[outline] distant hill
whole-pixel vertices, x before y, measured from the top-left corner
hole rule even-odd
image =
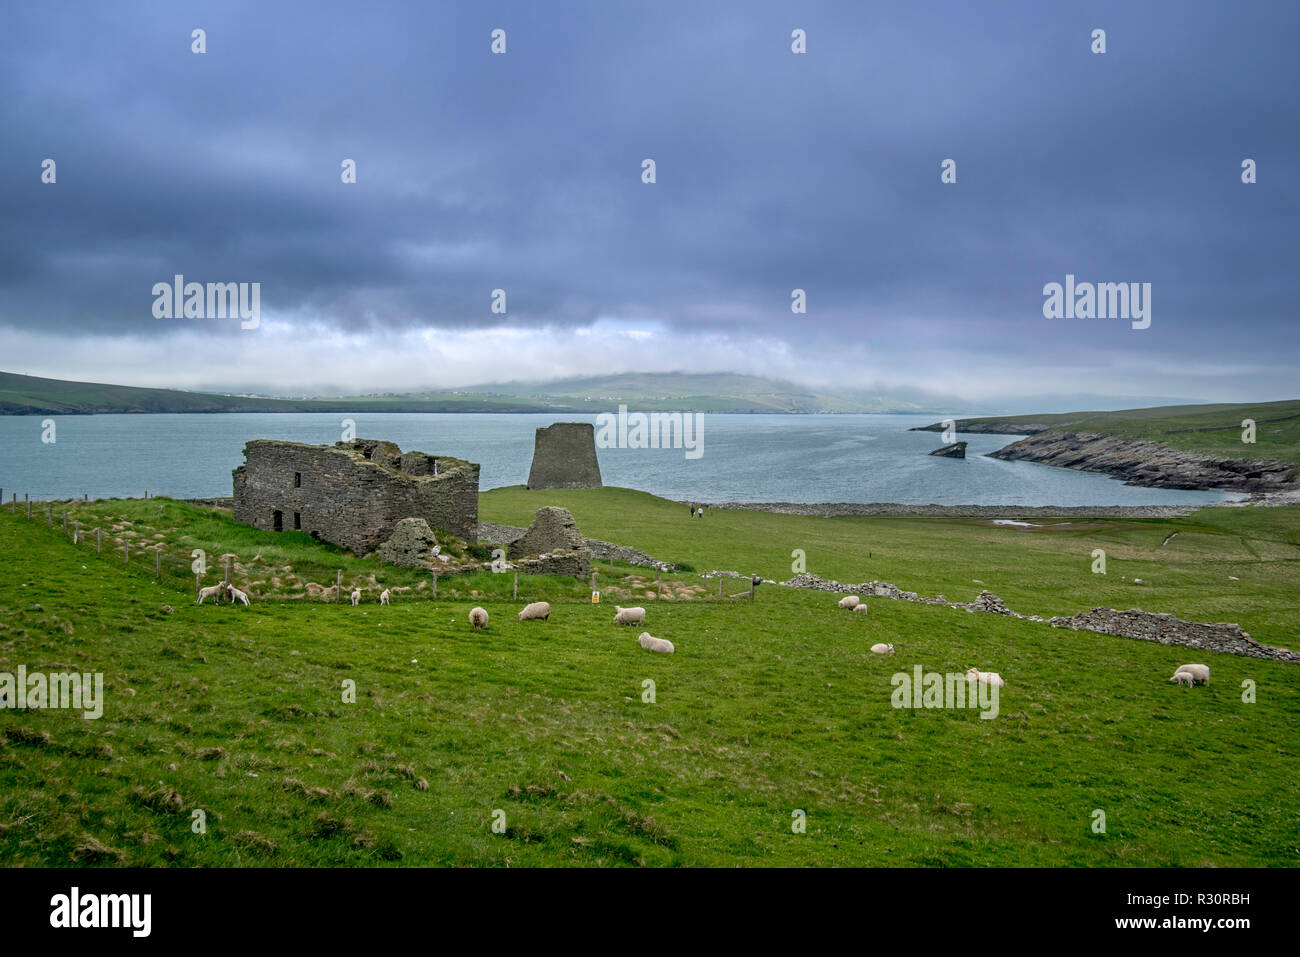
[[[885,412],[939,413],[934,402],[848,390],[814,391],[790,382],[737,374],[649,373],[576,378],[544,383],[512,383],[476,386],[456,390],[374,395],[292,399],[214,394],[59,380],[0,372],[0,414],[13,415],[121,413],[310,412],[371,410],[389,412],[597,412],[617,410],[620,403],[641,411],[659,410],[744,413]]]

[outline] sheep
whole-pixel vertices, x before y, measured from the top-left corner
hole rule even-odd
[[[535,619],[548,620],[551,610],[548,602],[542,601],[528,604],[523,610],[518,613],[519,620],[531,620]]]
[[[1186,664],[1179,666],[1176,670],[1176,674],[1181,673],[1185,673],[1189,674],[1193,677],[1194,683],[1208,685],[1210,676],[1210,671],[1209,667],[1203,664]]]
[[[655,652],[667,653],[671,654],[675,651],[673,644],[667,640],[654,637],[647,632],[642,632],[638,639],[640,646],[645,649]]]
[[[1000,687],[1005,686],[1005,682],[998,673],[990,672],[980,672],[977,668],[972,668],[967,671],[966,676],[968,681],[975,681],[993,686]]]
[[[861,599],[855,595],[848,595],[838,601],[838,607],[843,608],[854,608],[860,603]]]
[[[623,608],[616,605],[616,614],[614,619],[614,623],[619,624],[643,624],[645,619],[645,609],[642,607]]]
[[[488,614],[485,609],[478,607],[474,607],[469,614],[469,620],[474,629],[485,629],[488,623]]]
[[[212,597],[216,603],[220,603],[220,597],[225,587],[222,583],[217,585],[211,586],[199,589],[198,594],[198,600],[197,604],[202,604],[205,598]]]
[[[380,594],[380,605],[386,605],[390,604],[390,591],[386,587]]]
[[[228,595],[232,603],[239,602],[246,606],[250,605],[249,597],[245,592],[237,588],[232,584],[228,584],[226,587]]]
[[[354,589],[351,594],[351,604],[354,606],[358,606],[361,600],[362,594],[360,589]]]
[[[865,614],[868,613],[868,605],[864,602],[852,606],[852,611],[856,613],[860,612]]]
[[[1170,683],[1177,683],[1189,687],[1193,686],[1195,679],[1193,675],[1189,672],[1179,671],[1172,676],[1169,680]]]
[[[877,654],[894,654],[894,646],[891,644],[878,643],[871,646],[870,651]]]

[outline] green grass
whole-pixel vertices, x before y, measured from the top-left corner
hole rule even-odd
[[[1088,412],[958,419],[958,432],[972,427],[1026,423],[1035,427],[1118,435],[1158,442],[1181,450],[1214,454],[1230,458],[1273,459],[1300,464],[1300,399],[1265,403],[1231,403],[1158,407],[1107,412]],[[1242,422],[1248,418],[1256,422],[1255,443],[1244,443]]]
[[[192,581],[153,578],[152,564],[111,555],[6,509],[0,513],[0,671],[102,671],[106,711],[97,722],[65,711],[11,711],[0,716],[0,865],[471,865],[1296,866],[1300,852],[1300,671],[1293,665],[1204,653],[925,605],[874,599],[867,617],[837,610],[834,595],[762,586],[756,602],[644,599],[650,632],[676,642],[674,656],[648,654],[579,584],[522,578],[520,601],[510,601],[502,575],[483,575],[478,597],[405,597],[390,607],[337,605],[287,598],[242,607],[193,605]],[[1115,567],[1142,567],[1155,581],[1132,605],[1156,598],[1179,610],[1224,599],[1266,622],[1295,617],[1296,516],[1289,510],[1209,510],[1177,523],[1109,523],[1092,533],[1022,533],[951,520],[811,519],[714,510],[694,522],[678,506],[625,490],[535,493],[509,488],[483,494],[483,518],[522,524],[540,504],[567,504],[585,534],[631,544],[663,558],[787,577],[791,548],[806,548],[811,571],[853,581],[877,576],[925,593],[942,584],[955,599],[963,576],[982,578],[1014,607],[1093,604],[1087,589],[1116,589]],[[336,567],[346,556],[314,541],[237,527],[220,513],[162,501],[101,503],[103,519],[131,512],[172,541],[240,554],[281,549],[286,564]],[[997,720],[981,720],[974,711],[893,709],[890,676],[919,664],[928,671],[999,670],[1007,680]],[[1187,690],[1165,682],[1178,663],[1195,659],[1212,665],[1211,685]],[[1092,534],[1120,553],[1104,582],[1085,572]],[[513,612],[542,593],[554,603],[552,621],[520,623]],[[1215,578],[1211,596],[1187,584],[1210,568],[1242,579]],[[465,616],[476,602],[492,614],[486,632],[471,631]],[[1152,557],[1167,526],[1181,532],[1163,551],[1171,582]],[[621,566],[601,583],[629,587],[639,581]],[[873,641],[894,642],[893,659],[869,654]],[[807,834],[790,833],[794,810],[807,812]],[[207,834],[191,832],[193,810],[207,812]],[[1107,833],[1091,833],[1094,808],[1106,812]],[[1257,703],[1240,700],[1245,678],[1257,682]],[[343,703],[343,681],[356,682],[356,704]],[[506,833],[492,833],[494,811],[505,812]],[[642,701],[644,681],[655,682],[655,703]]]

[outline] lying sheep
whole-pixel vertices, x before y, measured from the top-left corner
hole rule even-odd
[[[848,595],[839,600],[838,607],[843,608],[854,608],[859,605],[861,600],[859,596],[855,595]]]
[[[1188,687],[1192,687],[1195,682],[1194,676],[1190,672],[1179,671],[1172,676],[1169,680],[1170,683],[1176,683]]]
[[[1000,687],[1005,686],[1005,682],[998,673],[990,672],[980,672],[977,668],[972,668],[967,671],[966,676],[968,681],[975,681],[993,686]]]
[[[550,610],[550,606],[548,602],[542,601],[528,604],[523,610],[518,613],[519,620],[532,620],[536,619],[545,620],[549,620]]]
[[[1208,685],[1210,676],[1210,670],[1208,666],[1203,664],[1187,664],[1179,666],[1176,670],[1176,674],[1183,673],[1189,674],[1193,677],[1194,683]]]
[[[360,589],[354,589],[351,594],[351,604],[354,606],[358,606],[362,596]]]
[[[894,654],[894,646],[891,644],[878,643],[871,646],[870,651],[877,654]]]
[[[386,588],[380,593],[380,605],[386,605],[390,604],[390,591]]]
[[[488,614],[485,609],[478,607],[474,607],[469,614],[469,620],[474,629],[485,629],[488,623]]]
[[[218,603],[220,602],[220,597],[224,590],[224,585],[220,584],[199,589],[197,604],[202,604],[205,599],[211,597]]]
[[[868,605],[864,602],[852,606],[852,611],[855,612],[868,613]]]
[[[639,644],[643,648],[653,652],[670,653],[674,653],[674,645],[669,641],[655,637],[646,632],[642,632],[638,639]]]
[[[614,623],[619,624],[643,624],[645,619],[645,609],[642,607],[623,608],[616,605],[616,614],[614,619]]]
[[[232,584],[226,585],[228,595],[232,603],[239,602],[246,606],[250,605],[249,597],[245,592],[237,588]]]

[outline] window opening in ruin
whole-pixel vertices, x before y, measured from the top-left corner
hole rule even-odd
[[[294,512],[294,530],[301,530],[302,526],[301,521],[301,514],[298,512]]]
[[[294,488],[301,488],[301,472],[294,472]]]
[[[283,530],[283,516],[281,511],[277,510],[273,512],[273,530],[278,532]]]

